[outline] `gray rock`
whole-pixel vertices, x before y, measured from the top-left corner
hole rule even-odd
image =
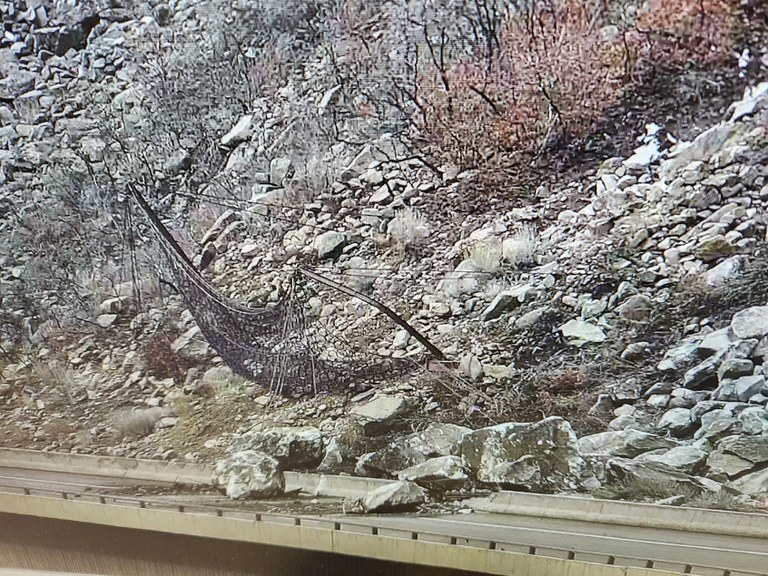
[[[278,461],[282,470],[305,469],[316,467],[321,461],[323,454],[323,437],[321,432],[318,428],[306,426],[298,427],[274,427],[248,433],[235,440],[230,448],[231,452],[254,451],[259,452],[270,456]]]
[[[113,325],[117,319],[117,314],[100,314],[96,319],[96,324],[102,328],[107,328]]]
[[[13,389],[10,384],[6,383],[0,383],[0,398],[8,397],[12,395],[13,393]]]
[[[653,310],[653,301],[647,296],[637,294],[631,296],[617,308],[617,312],[626,320],[640,322],[644,322],[648,320]]]
[[[671,392],[670,408],[693,408],[697,403],[708,399],[710,393],[705,391],[696,391],[683,388],[677,388]]]
[[[670,404],[671,396],[667,394],[653,394],[646,399],[646,404],[651,407],[657,409],[663,409],[668,408]]]
[[[724,257],[729,256],[735,253],[737,249],[734,245],[730,243],[726,237],[722,235],[718,235],[704,240],[694,247],[693,251],[696,256],[705,262],[709,262]]]
[[[212,479],[213,485],[226,494],[229,498],[234,499],[273,497],[282,494],[285,488],[285,480],[277,460],[266,455],[253,451],[244,451],[235,453],[228,457],[216,463]]]
[[[728,110],[731,114],[729,122],[733,123],[753,114],[757,111],[765,108],[768,100],[768,82],[762,82],[755,86],[748,86],[745,90],[744,97],[739,101],[732,104]]]
[[[217,239],[221,232],[231,224],[237,220],[237,218],[233,210],[228,209],[217,218],[216,220],[205,233],[199,243],[204,246]]]
[[[703,415],[701,419],[701,427],[694,435],[694,440],[705,440],[711,443],[714,443],[723,438],[731,435],[741,433],[742,425],[728,410],[714,410]]]
[[[253,128],[254,115],[250,114],[244,115],[228,133],[221,138],[221,145],[227,147],[232,147],[249,139]]]
[[[725,402],[707,400],[698,402],[695,406],[691,408],[691,417],[692,421],[700,423],[703,415],[714,410],[721,409],[725,406]]]
[[[633,429],[628,429],[620,431],[608,431],[585,436],[578,440],[578,446],[581,454],[601,454],[621,457],[632,458],[649,451],[661,449],[669,449],[677,446],[677,442],[669,438],[662,437],[654,434]]]
[[[729,483],[729,486],[743,493],[756,498],[762,498],[768,496],[768,468],[762,470],[747,474]]]
[[[676,346],[668,350],[656,368],[661,371],[670,371],[677,370],[690,363],[698,359],[697,352],[701,338],[695,337],[683,340]]]
[[[674,436],[679,437],[683,437],[689,434],[694,429],[694,423],[691,421],[690,410],[686,408],[672,408],[663,414],[661,418],[657,424],[657,428],[661,430],[668,430]]]
[[[744,358],[731,358],[725,360],[720,366],[717,371],[718,377],[721,380],[728,378],[731,379],[743,376],[751,375],[754,369],[754,365],[751,360]]]
[[[387,185],[382,185],[369,197],[368,202],[369,204],[378,205],[385,205],[390,203],[393,198],[392,194]]]
[[[398,472],[397,476],[399,480],[411,481],[431,489],[447,490],[460,488],[468,483],[469,479],[463,467],[462,459],[458,456],[443,456],[432,458],[422,463],[414,465]]]
[[[704,280],[706,285],[713,288],[721,287],[730,281],[737,277],[743,266],[744,260],[742,256],[733,256],[724,260],[706,272],[704,276]]]
[[[651,454],[649,453],[638,456],[635,460],[647,462],[656,462],[670,467],[677,471],[687,474],[697,474],[701,472],[709,454],[705,451],[693,446],[679,446],[660,454],[655,453]]]
[[[331,230],[318,235],[315,239],[313,245],[319,259],[325,259],[334,258],[338,256],[347,242],[346,235],[341,232]]]
[[[707,459],[706,466],[706,476],[715,480],[722,482],[726,481],[749,471],[753,468],[753,463],[733,454],[726,453],[722,451],[716,450],[711,453]]]
[[[703,132],[691,142],[683,142],[678,144],[673,148],[672,157],[661,164],[660,171],[665,177],[671,180],[684,168],[694,161],[708,162],[711,157],[742,138],[744,133],[750,129],[748,124],[740,123],[721,123]]]
[[[394,395],[376,394],[371,400],[364,404],[352,408],[350,414],[353,419],[360,423],[366,436],[373,436],[397,429],[401,429],[404,425],[403,418],[413,410],[413,400],[400,395]]]
[[[499,317],[505,313],[517,307],[524,302],[529,294],[533,289],[532,285],[525,284],[497,294],[482,314],[482,319],[486,321],[494,319]]]
[[[605,341],[607,337],[601,328],[589,322],[579,319],[572,319],[561,326],[559,329],[566,341],[570,344],[581,346],[587,343],[600,343]]]
[[[733,317],[730,325],[730,329],[736,338],[762,338],[768,334],[768,306],[756,306],[737,312]]]
[[[717,443],[716,450],[721,453],[732,454],[754,464],[761,464],[768,463],[768,442],[765,437],[757,436],[738,435],[724,438]]]
[[[754,395],[760,393],[765,383],[765,379],[763,375],[755,375],[751,376],[746,376],[733,380],[724,379],[720,385],[712,394],[713,399],[728,402],[733,401],[746,402]]]
[[[396,439],[387,446],[377,451],[361,456],[356,467],[356,472],[361,475],[386,476],[395,477],[400,470],[412,467],[438,457],[458,455],[460,451],[460,443],[465,434],[472,431],[468,428],[451,424],[432,423],[424,430]]]
[[[768,436],[768,410],[763,406],[749,406],[737,415],[737,419],[742,425],[742,433],[750,435],[759,435]]]
[[[292,163],[290,159],[291,158],[283,157],[271,159],[270,166],[270,183],[276,186],[284,186],[287,178],[289,178],[292,171]]]
[[[477,430],[464,436],[461,445],[461,453],[465,467],[481,482],[507,487],[545,492],[553,492],[576,489],[585,471],[586,464],[579,451],[576,436],[568,422],[558,417],[551,417],[536,423],[508,423]]]
[[[734,342],[730,329],[727,327],[708,333],[701,341],[696,349],[696,353],[700,356],[709,356],[725,350]]]
[[[681,490],[687,492],[693,491],[700,493],[704,491],[702,484],[693,477],[678,470],[667,464],[659,462],[632,460],[620,458],[613,458],[606,464],[606,478],[607,484],[632,485],[641,494],[647,491],[652,493],[661,489],[665,491]]]
[[[382,486],[366,494],[362,500],[362,507],[367,512],[384,512],[401,511],[414,508],[426,502],[427,493],[423,489],[414,482],[400,481]]]
[[[694,390],[709,389],[713,388],[717,383],[717,370],[722,360],[722,355],[716,355],[710,357],[688,370],[683,376],[683,383],[684,387]]]
[[[202,335],[198,326],[193,326],[181,335],[172,343],[171,348],[173,352],[178,353],[188,358],[196,360],[203,360],[208,357],[209,347],[207,343]]]

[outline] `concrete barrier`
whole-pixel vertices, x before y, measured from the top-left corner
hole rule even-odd
[[[153,482],[169,482],[188,485],[210,485],[213,466],[203,464],[117,457],[73,454],[16,449],[0,448],[0,466],[123,478]],[[286,490],[300,490],[310,495],[336,497],[361,497],[371,490],[394,481],[380,479],[318,474],[311,474],[285,471]]]
[[[197,485],[202,484],[210,484],[211,476],[213,470],[211,466],[190,463],[106,456],[73,454],[16,449],[0,448],[0,465],[8,467],[113,477],[150,481]]]
[[[737,512],[669,506],[631,502],[595,499],[575,496],[565,496],[502,491],[485,498],[470,498],[464,503],[478,511],[562,519],[608,524],[690,531],[704,533],[764,538],[768,538],[768,514]]]

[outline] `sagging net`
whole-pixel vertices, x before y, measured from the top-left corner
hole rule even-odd
[[[235,302],[224,296],[200,273],[137,189],[132,189],[132,194],[147,215],[167,261],[169,271],[177,288],[209,344],[234,372],[267,388],[271,393],[294,397],[334,390],[341,390],[358,383],[372,383],[415,371],[423,364],[412,358],[387,358],[356,350],[341,338],[334,335],[319,320],[308,320],[306,313],[309,294],[315,293],[308,279],[298,274],[292,276],[289,290],[279,302],[267,307],[254,307]]]

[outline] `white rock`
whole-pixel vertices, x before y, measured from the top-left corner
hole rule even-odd
[[[117,318],[117,314],[102,314],[97,317],[96,322],[101,328],[105,328],[109,327],[113,325]]]
[[[755,306],[736,313],[733,317],[730,326],[732,333],[738,338],[761,338],[768,335],[768,306]]]
[[[332,230],[323,233],[316,237],[314,241],[313,246],[317,253],[318,258],[323,259],[329,258],[336,254],[343,246],[346,242],[346,237],[344,233]]]
[[[415,507],[426,502],[426,492],[419,486],[413,482],[404,481],[400,481],[382,486],[366,494],[362,501],[363,509],[368,512],[382,512],[400,510]]]
[[[277,460],[269,456],[253,451],[241,451],[233,454],[229,457],[216,463],[212,479],[212,483],[230,498],[235,499],[267,497],[277,496],[283,493],[285,489],[285,479]]]
[[[580,346],[587,343],[597,343],[604,342],[607,338],[601,328],[589,322],[578,319],[572,319],[561,326],[559,329],[562,334],[569,344]]]
[[[233,146],[247,140],[252,132],[254,116],[251,114],[246,114],[236,124],[221,140],[221,145],[227,147]]]

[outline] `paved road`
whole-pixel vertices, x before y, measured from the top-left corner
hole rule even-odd
[[[586,552],[638,558],[650,558],[654,560],[702,566],[712,566],[757,573],[768,573],[768,541],[763,539],[717,535],[704,535],[697,533],[660,529],[602,524],[565,520],[488,513],[484,514],[444,515],[434,517],[414,516],[383,516],[354,519],[345,516],[343,522],[379,526],[383,535],[386,528],[468,537],[473,539],[506,542],[540,547],[565,548]]]
[[[5,490],[6,487],[19,487],[37,488],[42,490],[101,491],[108,492],[110,488],[149,487],[171,486],[169,482],[150,482],[132,479],[51,471],[16,468],[0,466],[0,490]]]
[[[335,520],[342,523],[346,529],[358,529],[370,533],[370,526],[378,526],[380,535],[387,536],[387,530],[419,532],[421,540],[424,533],[470,540],[509,543],[527,547],[574,550],[584,553],[615,556],[619,565],[623,557],[631,558],[652,559],[661,567],[660,563],[718,567],[735,571],[768,575],[768,541],[758,538],[703,534],[691,532],[503,514],[479,513],[429,516],[418,515],[344,516],[330,516]],[[168,484],[90,475],[0,467],[0,490],[7,490],[4,486],[107,493],[118,488],[124,495],[127,487],[161,487]],[[694,570],[699,574],[717,574],[721,576],[723,572]],[[182,502],[183,495],[173,496],[174,505]],[[190,495],[189,504],[200,503],[200,499]]]

